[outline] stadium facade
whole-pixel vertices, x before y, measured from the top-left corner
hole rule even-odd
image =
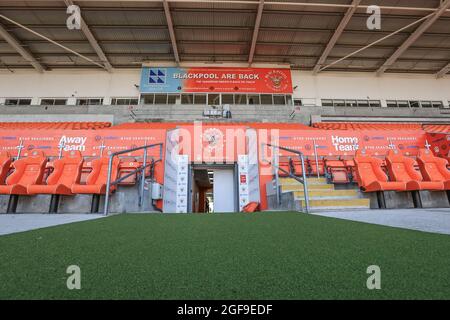
[[[388,208],[449,207],[450,178],[448,169],[450,120],[450,80],[447,76],[450,44],[448,25],[450,0],[444,1],[418,1],[417,5],[393,3],[380,5],[384,29],[372,30],[367,27],[368,5],[362,1],[336,1],[325,3],[242,1],[5,1],[0,2],[0,60],[0,130],[2,167],[0,186],[0,209],[4,212],[128,212],[161,210],[165,212],[224,212],[281,209],[309,211],[336,208]],[[78,4],[82,18],[80,30],[68,30],[66,8]],[[387,43],[376,43],[385,36]]]

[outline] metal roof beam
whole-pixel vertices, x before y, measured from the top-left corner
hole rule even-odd
[[[36,59],[32,54],[32,53],[23,47],[23,46],[15,36],[11,34],[4,28],[2,24],[0,24],[0,36],[4,38],[9,44],[12,47],[27,61],[40,73],[43,73],[45,69]]]
[[[322,54],[313,70],[313,74],[319,73],[321,68],[343,32],[356,10],[357,10],[358,6],[362,0],[352,0],[352,7],[349,8],[341,21]]]
[[[167,0],[163,0],[163,2],[164,10],[168,28],[174,56],[176,62],[180,64],[180,59],[178,49],[172,18],[168,1]]]
[[[250,66],[252,64],[256,48],[256,45],[258,37],[260,26],[263,11],[264,5],[264,0],[260,0],[258,6],[257,13],[255,21],[254,28],[251,45],[250,48],[248,62]]]
[[[91,31],[89,27],[86,23],[82,17],[81,18],[81,30],[84,34],[92,47],[100,59],[105,68],[108,72],[112,72],[113,68],[111,64],[100,46],[98,42]],[[68,7],[74,4],[72,0],[64,0],[65,3]]]
[[[436,74],[436,76],[439,80],[439,78],[443,78],[446,74],[450,72],[450,63],[448,64]]]
[[[397,60],[417,39],[429,28],[439,19],[439,17],[443,15],[450,6],[450,0],[445,0],[436,10],[434,14],[422,23],[395,52],[385,62],[377,71],[377,75],[381,75],[393,65]]]

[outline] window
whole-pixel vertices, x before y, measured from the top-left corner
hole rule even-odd
[[[243,94],[236,94],[235,97],[235,104],[241,104],[246,105],[247,103],[247,95]]]
[[[443,102],[441,101],[432,101],[432,107],[435,108],[443,108],[444,106],[443,107]]]
[[[261,94],[260,98],[261,100],[261,104],[264,105],[272,105],[273,103],[273,96],[269,94]]]
[[[144,104],[153,104],[154,102],[154,94],[146,94],[148,95],[143,95],[141,101]]]
[[[411,109],[412,108],[420,108],[420,102],[418,101],[409,101]]]
[[[332,107],[334,105],[333,100],[322,100],[322,106],[328,107]]]
[[[420,104],[422,108],[432,108],[432,104],[431,101],[421,101]]]
[[[67,103],[67,99],[41,99],[40,104],[41,105],[66,105]]]
[[[220,105],[220,94],[208,94],[208,105]]]
[[[168,96],[167,103],[170,104],[177,104],[177,100],[178,102],[180,98],[180,95],[178,94],[169,94]]]
[[[339,107],[344,107],[345,105],[345,100],[334,100],[334,106]]]
[[[369,100],[369,103],[370,107],[381,107],[381,101],[377,100]]]
[[[289,105],[293,105],[292,96],[290,95],[286,95],[286,104]]]
[[[10,98],[5,100],[5,105],[11,106],[18,105],[31,105],[32,99],[26,98]]]
[[[260,96],[257,94],[249,94],[248,97],[248,104],[251,105],[257,105],[261,104]]]
[[[194,100],[193,98],[194,98],[193,94],[182,94],[181,97],[181,104],[193,104]]]
[[[284,95],[274,95],[273,98],[273,104],[276,105],[284,105],[286,104],[286,100]]]
[[[300,99],[294,99],[294,106],[302,106],[303,104],[302,105],[302,100]]]
[[[137,98],[112,98],[111,103],[111,105],[138,105],[139,103],[139,99]]]
[[[346,100],[346,106],[349,107],[357,107],[358,105],[357,106],[357,101],[355,100]]]
[[[194,97],[194,104],[198,104],[205,105],[207,104],[207,94],[195,94]]]
[[[101,98],[81,98],[76,100],[76,105],[81,105],[79,106],[86,105],[102,105],[103,103],[103,99]]]
[[[167,104],[167,94],[155,94],[155,97],[154,104]]]
[[[387,107],[397,107],[397,101],[393,100],[387,100]]]
[[[231,94],[223,94],[222,97],[222,104],[234,104],[234,96]]]
[[[407,101],[398,101],[397,104],[398,107],[403,108],[408,108],[409,106],[409,102]]]

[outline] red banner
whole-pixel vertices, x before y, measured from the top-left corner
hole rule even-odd
[[[184,80],[183,89],[184,92],[205,92],[236,93],[243,92],[247,93],[292,94],[293,90],[292,85],[291,73],[289,69],[250,68],[190,68],[186,70],[186,73],[179,74],[180,80]]]

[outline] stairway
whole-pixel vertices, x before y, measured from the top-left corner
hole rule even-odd
[[[335,185],[327,183],[326,178],[308,178],[308,186],[310,210],[314,211],[327,210],[360,209],[370,209],[370,199],[364,197],[364,196],[355,185],[353,189],[337,190],[335,189]],[[300,208],[305,208],[304,192],[303,185],[294,179],[290,178],[280,178],[280,185],[282,193],[286,193],[293,192],[295,201],[298,202]]]

